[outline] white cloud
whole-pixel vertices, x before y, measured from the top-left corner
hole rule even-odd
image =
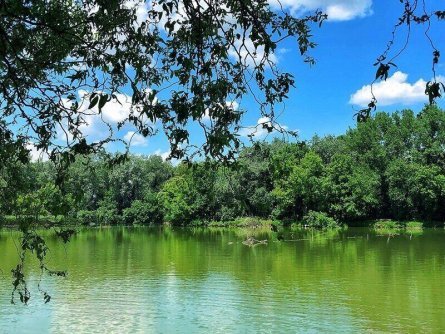
[[[79,113],[83,113],[83,119],[84,123],[80,125],[78,129],[81,131],[84,136],[88,137],[92,140],[101,140],[107,138],[110,133],[110,126],[114,133],[118,130],[116,127],[118,123],[126,121],[131,114],[137,117],[146,125],[155,128],[155,124],[149,121],[146,116],[142,116],[140,112],[142,105],[133,105],[131,101],[131,97],[125,94],[117,93],[114,94],[117,99],[112,99],[104,105],[100,114],[97,106],[89,110],[88,108],[89,104],[90,93],[84,90],[79,90],[78,95],[81,102],[80,104]],[[67,131],[66,121],[63,125],[65,132],[59,124],[58,129],[58,139],[71,142],[73,138],[71,134]],[[63,103],[66,108],[68,108],[72,105],[70,101],[64,100]],[[153,103],[157,103],[156,98]]]
[[[385,81],[376,82],[373,86],[373,91],[379,106],[384,106],[396,104],[408,104],[420,102],[427,102],[428,98],[425,94],[426,81],[422,78],[411,84],[412,83],[407,82],[408,74],[398,71]],[[351,104],[355,104],[361,106],[365,106],[370,102],[372,97],[370,85],[366,85],[351,95],[349,102]]]
[[[239,108],[239,104],[238,102],[234,100],[235,101],[226,101],[226,106],[230,108],[234,111],[237,111]],[[203,115],[202,120],[206,121],[210,121],[211,117],[210,118],[210,113],[209,109],[206,109],[205,112],[204,117]]]
[[[148,4],[143,0],[128,0],[122,5],[126,8],[131,9],[136,9],[137,25],[140,26],[142,22],[146,21],[148,18]]]
[[[328,19],[331,21],[342,21],[349,20],[360,17],[364,17],[372,14],[372,0],[279,0],[268,0],[272,5],[280,9],[280,4],[285,8],[289,8],[293,14],[300,15],[310,12],[312,12],[317,9],[321,9],[324,13],[328,14]]]
[[[274,129],[270,133],[267,128],[263,127],[263,125],[273,126],[272,125],[272,123],[268,117],[262,117],[260,118],[259,118],[256,125],[242,128],[238,133],[240,136],[245,137],[250,137],[254,139],[260,139],[272,134],[277,133],[277,128],[282,130],[288,130],[288,126],[279,124],[274,124]]]
[[[163,159],[162,160],[166,161],[168,157],[169,157],[171,152],[170,151],[166,151],[164,152],[159,149],[157,150],[152,154],[155,155],[159,156]]]
[[[34,143],[29,143],[26,145],[26,149],[29,150],[30,157],[32,162],[41,161],[47,161],[49,158],[48,154],[45,152],[41,150],[37,149]]]
[[[113,99],[106,103],[102,109],[102,115],[103,121],[111,123],[116,123],[124,121],[129,116],[133,106],[131,101],[131,97],[125,94],[115,93],[116,99],[118,100]],[[89,103],[89,93],[81,89],[78,93],[79,97],[83,100],[81,111],[87,110]],[[92,116],[99,116],[98,108],[96,105],[92,110]]]
[[[142,135],[137,133],[134,131],[128,131],[123,137],[126,142],[130,144],[130,146],[147,146],[148,142],[147,138]]]
[[[246,36],[244,41],[239,40],[235,41],[235,45],[229,49],[229,55],[235,59],[240,61],[246,66],[253,68],[265,60],[266,68],[270,66],[269,62],[276,65],[278,63],[278,59],[274,53],[268,55],[267,60],[265,57],[265,50],[264,46],[259,46],[257,49],[250,38]]]

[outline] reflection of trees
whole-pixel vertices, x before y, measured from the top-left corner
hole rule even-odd
[[[283,231],[285,240],[291,241],[274,242],[272,233],[263,235],[271,241],[267,245],[251,248],[242,245],[246,231],[225,229],[185,229],[110,228],[80,231],[67,246],[67,252],[56,240],[48,239],[51,250],[50,263],[69,269],[69,277],[53,286],[49,277],[43,284],[57,290],[53,294],[63,304],[63,297],[69,290],[69,302],[83,303],[78,298],[86,299],[113,293],[113,288],[128,289],[120,298],[140,298],[157,292],[160,288],[193,289],[204,295],[217,282],[231,286],[240,294],[254,294],[257,298],[256,303],[276,301],[282,309],[291,310],[314,302],[320,306],[336,308],[341,305],[366,322],[366,326],[383,331],[420,331],[423,322],[427,322],[431,328],[445,328],[445,321],[439,311],[431,309],[443,295],[443,260],[445,253],[443,246],[443,232],[426,231],[421,235],[409,239],[409,235],[397,235],[388,243],[386,237],[379,237],[366,230],[308,231]],[[9,233],[0,240],[1,268],[10,268],[15,262],[16,249]],[[0,284],[0,294],[9,296],[11,287],[7,284]],[[163,297],[159,295],[160,300],[150,300],[153,304],[162,303]],[[246,303],[253,303],[254,299],[245,299]]]

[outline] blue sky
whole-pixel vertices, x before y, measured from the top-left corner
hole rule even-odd
[[[398,0],[378,1],[359,0],[353,1],[306,1],[310,6],[305,7],[305,1],[288,0],[283,2],[294,6],[295,12],[321,8],[329,13],[330,7],[336,6],[348,13],[343,16],[338,10],[320,29],[313,28],[314,39],[318,45],[312,52],[317,61],[315,67],[304,63],[298,53],[296,40],[289,40],[281,45],[282,51],[277,54],[279,69],[294,74],[296,81],[296,88],[292,90],[285,104],[285,111],[279,119],[280,123],[291,129],[297,129],[301,139],[309,139],[315,134],[323,135],[344,133],[349,127],[354,126],[353,113],[361,106],[352,102],[364,103],[363,94],[357,94],[355,99],[351,102],[351,96],[365,86],[370,84],[374,78],[376,69],[373,65],[377,56],[383,52],[391,36],[392,29],[403,8]],[[405,52],[393,61],[399,66],[389,74],[394,77],[388,79],[386,83],[377,85],[376,94],[380,104],[377,109],[390,112],[407,108],[419,111],[428,100],[424,93],[424,82],[431,79],[432,50],[423,34],[425,27],[419,24],[412,32],[409,45]],[[151,138],[145,147],[132,147],[133,152],[165,152],[169,147],[163,138]],[[241,107],[247,110],[244,120],[244,125],[255,125],[258,119],[257,106],[246,98],[241,103]],[[444,23],[432,25],[431,34],[438,50],[445,44]],[[403,27],[398,33],[393,49],[395,54],[405,42],[407,30]],[[437,75],[445,74],[444,67],[439,65]],[[430,6],[438,2],[429,1]]]
[[[358,17],[345,21],[326,22],[321,29],[313,30],[318,46],[313,52],[318,64],[310,68],[299,61],[295,51],[288,52],[281,57],[279,65],[296,76],[297,87],[291,94],[287,103],[287,110],[280,122],[299,130],[302,139],[307,139],[316,134],[341,134],[349,127],[354,125],[353,113],[361,106],[351,103],[351,96],[364,86],[373,81],[376,69],[373,65],[377,56],[383,52],[391,35],[392,28],[402,10],[400,1],[392,0],[390,1],[375,1],[370,4],[370,10],[365,17]],[[432,50],[423,34],[424,26],[416,26],[407,50],[394,61],[399,68],[389,74],[401,71],[376,91],[377,98],[380,104],[378,109],[389,112],[406,108],[420,110],[428,98],[423,95],[424,85],[420,80],[430,80],[432,76],[431,66],[432,58]],[[431,32],[439,50],[444,44],[445,40],[443,32],[443,26],[433,26]],[[399,33],[393,48],[397,52],[406,39],[406,29],[402,28]],[[438,74],[444,74],[443,67],[438,67]],[[357,96],[354,102],[364,101]],[[286,47],[295,50],[290,43]],[[342,1],[346,4],[354,1]]]
[[[375,75],[376,69],[373,65],[376,59],[385,49],[393,27],[404,8],[399,0],[280,0],[289,11],[298,16],[319,8],[328,13],[329,18],[321,28],[314,27],[313,34],[317,46],[311,53],[316,59],[317,63],[313,66],[304,63],[298,52],[296,40],[285,40],[276,55],[278,68],[295,76],[296,88],[292,90],[285,104],[285,110],[278,122],[289,129],[298,130],[300,139],[310,139],[313,135],[340,134],[355,124],[353,114],[370,100],[367,86],[371,83]],[[425,82],[432,78],[432,50],[424,34],[425,26],[415,25],[412,30],[408,48],[394,61],[399,68],[392,69],[388,80],[375,86],[376,97],[379,102],[378,110],[391,112],[407,108],[420,111],[428,99],[424,94]],[[132,140],[131,151],[138,154],[168,154],[169,144],[163,134],[145,139],[135,133]],[[247,111],[242,123],[247,126],[257,124],[259,116],[258,107],[251,98],[247,97],[240,102],[240,107]],[[444,22],[438,22],[431,27],[431,35],[438,49],[445,45]],[[395,42],[389,56],[396,54],[405,42],[407,30],[404,26],[398,31]],[[123,107],[109,109],[104,115],[115,123],[125,116],[125,103]],[[439,0],[427,0],[428,11],[443,9]],[[118,133],[118,137],[129,139],[133,133],[131,128],[127,127]],[[89,126],[90,138],[94,139],[95,133],[100,132],[100,128],[93,125]],[[437,75],[445,75],[445,67],[439,63]],[[192,130],[192,137],[198,141],[202,140],[202,135]],[[123,148],[111,144],[108,149],[112,151]]]

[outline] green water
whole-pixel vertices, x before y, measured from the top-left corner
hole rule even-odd
[[[310,333],[327,332],[338,333],[383,332],[406,333],[445,333],[445,233],[443,229],[429,230],[411,236],[403,234],[389,239],[364,229],[353,229],[325,234],[286,232],[282,242],[276,241],[276,235],[266,233],[255,235],[259,239],[269,239],[268,244],[251,248],[242,244],[249,232],[241,230],[205,230],[125,228],[83,230],[65,247],[50,238],[49,265],[58,269],[68,269],[69,275],[65,279],[43,277],[41,285],[53,295],[52,301],[45,305],[36,288],[39,276],[34,265],[30,269],[30,285],[33,295],[29,306],[10,305],[11,283],[9,271],[17,262],[17,252],[13,241],[20,235],[7,231],[0,232],[0,333],[7,333],[274,333],[292,332]]]

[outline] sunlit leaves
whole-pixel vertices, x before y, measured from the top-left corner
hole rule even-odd
[[[308,52],[313,47],[311,23],[321,25],[327,16],[319,11],[305,17],[296,18],[285,12],[275,12],[266,1],[250,0],[224,0],[217,3],[197,0],[142,2],[89,0],[84,2],[46,1],[41,0],[25,3],[9,0],[0,7],[0,13],[7,27],[0,40],[6,44],[0,55],[1,95],[6,99],[5,114],[15,115],[17,120],[25,125],[24,132],[33,138],[38,148],[54,151],[49,157],[56,162],[73,160],[56,156],[65,151],[96,152],[105,144],[115,140],[113,126],[119,130],[129,124],[144,136],[152,135],[155,131],[146,124],[146,119],[159,125],[171,143],[171,157],[192,158],[196,153],[222,160],[233,160],[241,143],[235,132],[240,129],[243,111],[227,108],[226,101],[240,101],[245,94],[255,94],[260,108],[261,117],[268,117],[274,125],[274,105],[283,102],[295,81],[290,74],[279,72],[274,61],[274,53],[282,40],[294,37],[304,60],[314,63]],[[91,113],[102,113],[107,104],[124,90],[131,91],[131,107],[127,118],[109,126],[109,132],[95,142],[86,139],[82,126]],[[188,131],[192,123],[199,124],[206,139],[200,147],[190,142]],[[58,141],[60,128],[64,130],[67,140],[62,144]],[[202,122],[210,110],[213,122]],[[78,90],[88,92],[83,96],[78,98]]]

